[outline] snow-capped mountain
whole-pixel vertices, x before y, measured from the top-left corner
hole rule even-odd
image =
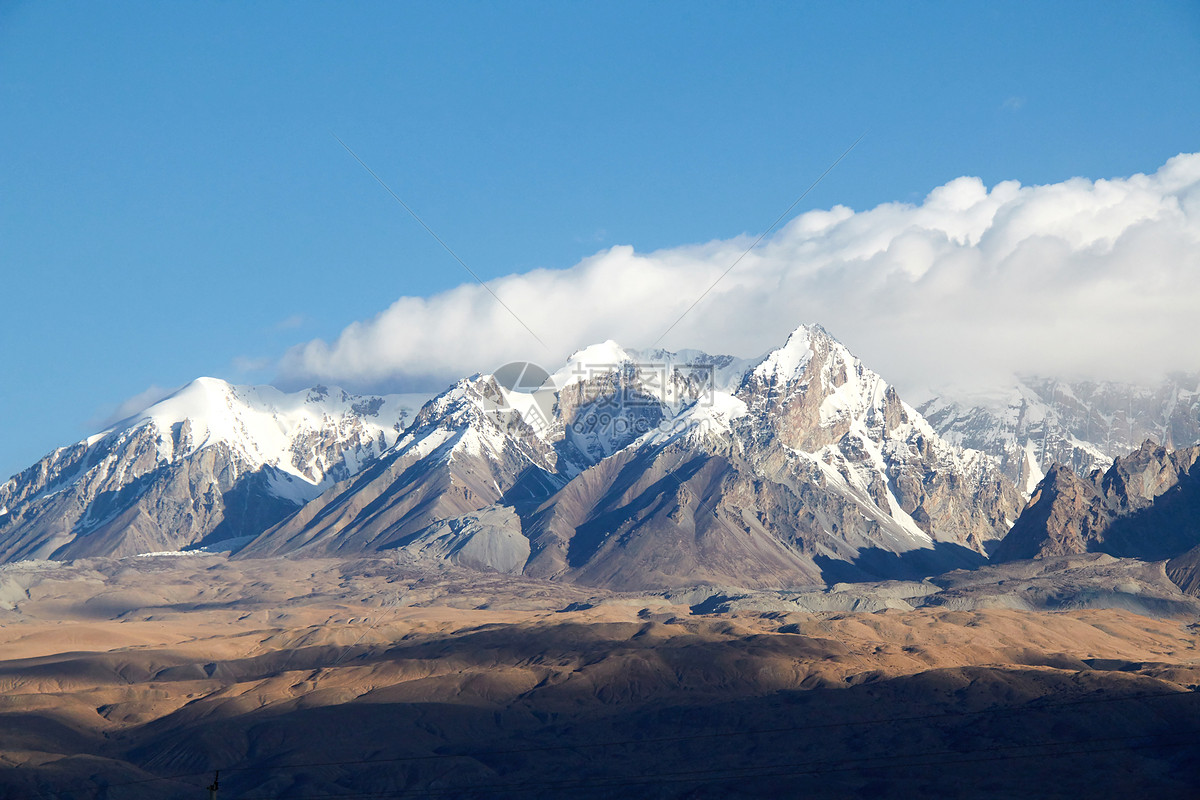
[[[988,394],[947,392],[919,405],[919,409],[944,438],[957,445],[978,449],[1000,459],[1005,472],[1028,495],[1054,463],[1066,465],[1081,476],[1095,469],[1108,470],[1116,457],[1136,451],[1146,439],[1168,448],[1183,448],[1200,442],[1200,373],[1172,375],[1155,388],[1110,382],[1070,382],[1028,377],[1015,381],[1012,387]]]
[[[334,483],[354,475],[396,442],[421,398],[400,396],[358,397],[335,388],[317,387],[289,395],[271,387],[233,386],[217,379],[201,377],[150,407],[81,442],[58,449],[0,486],[0,561],[34,558],[62,559],[171,550],[258,534]]]
[[[949,445],[889,386],[821,328],[801,326],[784,346],[753,362],[695,352],[627,351],[611,341],[582,350],[532,391],[512,392],[494,375],[463,380],[425,406],[391,451],[370,469],[326,493],[246,547],[243,556],[344,554],[400,547],[492,569],[627,588],[703,582],[782,586],[967,565],[984,559],[987,545],[1005,534],[1019,510],[1020,496],[989,457]]]
[[[321,387],[295,394],[201,379],[111,429],[50,455],[0,488],[0,560],[136,554],[250,538],[238,557],[357,555],[394,549],[477,568],[628,589],[698,584],[784,587],[877,577],[913,576],[981,563],[1018,516],[1022,497],[991,457],[948,442],[884,380],[819,326],[800,326],[782,346],[755,360],[690,351],[636,351],[606,341],[577,352],[553,372],[522,363],[460,380],[435,398],[359,397]]]

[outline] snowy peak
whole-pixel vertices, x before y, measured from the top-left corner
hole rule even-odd
[[[789,448],[811,453],[837,441],[856,425],[891,427],[907,414],[895,394],[877,374],[868,369],[848,349],[818,325],[798,327],[784,346],[768,354],[746,376],[736,394],[748,407],[759,428],[773,430]]]
[[[561,389],[574,383],[585,381],[590,377],[619,371],[624,364],[640,362],[640,354],[635,351],[626,350],[613,340],[606,341],[588,346],[570,355],[563,366],[551,375],[556,388]]]
[[[350,472],[357,471],[358,462],[377,456],[394,443],[411,417],[418,398],[403,396],[354,396],[336,387],[319,386],[288,394],[269,386],[236,386],[215,378],[201,377],[107,431],[89,438],[89,443],[114,434],[150,425],[158,433],[158,458],[166,463],[188,456],[206,447],[222,443],[239,455],[250,469],[269,465],[315,486],[336,462],[327,455],[313,455],[310,445],[319,444],[350,454],[356,463],[346,464]]]
[[[753,377],[766,384],[787,384],[795,381],[805,374],[806,369],[813,356],[813,334],[821,329],[801,325],[789,337],[786,343],[781,347],[768,353],[753,370]]]
[[[480,456],[486,459],[501,460],[513,457],[523,458],[544,467],[548,458],[536,415],[526,407],[524,402],[533,396],[524,392],[506,390],[494,375],[478,375],[459,381],[431,400],[418,412],[413,423],[403,434],[396,447],[397,452],[423,458],[436,451],[443,452],[444,457]],[[443,450],[442,446],[449,442],[451,446]]]
[[[753,405],[777,405],[798,394],[808,397],[810,405],[819,411],[818,416],[822,425],[829,425],[846,416],[861,416],[867,409],[878,405],[888,388],[886,383],[874,372],[866,368],[848,348],[818,325],[800,325],[783,346],[767,354],[745,376],[737,394]]]
[[[257,533],[318,495],[326,486],[354,475],[395,442],[411,414],[414,397],[355,397],[340,390],[321,387],[289,394],[270,387],[234,386],[214,378],[200,378],[109,429],[69,447],[59,448],[0,487],[0,506],[8,510],[0,519],[0,561],[24,558],[69,558],[170,550]]]

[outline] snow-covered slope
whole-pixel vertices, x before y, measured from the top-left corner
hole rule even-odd
[[[270,387],[234,386],[213,378],[199,378],[150,407],[75,445],[59,448],[0,487],[0,561],[24,558],[63,558],[166,550],[257,533],[337,481],[353,476],[397,441],[420,397],[358,397],[326,386],[289,394]]]
[[[151,426],[158,432],[158,459],[168,462],[194,454],[197,450],[220,442],[232,449],[244,464],[255,470],[268,465],[285,474],[301,493],[315,497],[321,485],[351,475],[392,445],[427,396],[353,396],[338,388],[317,387],[290,394],[269,386],[235,386],[214,378],[199,378],[142,412],[89,439],[95,442],[118,431]],[[189,432],[184,438],[175,433],[185,422]]]

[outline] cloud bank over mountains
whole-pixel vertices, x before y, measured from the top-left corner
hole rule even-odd
[[[1071,378],[1154,380],[1167,371],[1200,369],[1194,333],[1200,302],[1200,154],[1180,154],[1152,174],[1096,181],[1078,178],[1039,187],[1005,181],[989,189],[976,177],[961,177],[935,189],[919,204],[888,203],[859,213],[843,206],[800,214],[757,246],[658,344],[669,349],[692,347],[750,357],[778,345],[799,322],[820,322],[882,374],[904,386],[1000,384],[1016,371]],[[610,338],[635,349],[649,346],[751,246],[754,234],[736,238],[639,254],[631,246],[614,246],[563,270],[538,270],[496,279],[488,285],[549,347],[543,348],[483,287],[470,283],[428,298],[402,297],[373,319],[352,323],[332,342],[314,340],[291,349],[279,365],[281,382],[322,381],[371,388],[435,385],[519,359],[555,365],[577,348]]]

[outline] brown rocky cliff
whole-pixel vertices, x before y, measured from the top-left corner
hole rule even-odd
[[[1081,478],[1066,466],[1054,465],[1040,484],[1017,522],[993,554],[993,560],[1006,561],[1098,551],[1117,556],[1157,560],[1178,556],[1200,543],[1200,470],[1196,469],[1200,446],[1171,451],[1147,441],[1137,451],[1117,460],[1107,472]]]

